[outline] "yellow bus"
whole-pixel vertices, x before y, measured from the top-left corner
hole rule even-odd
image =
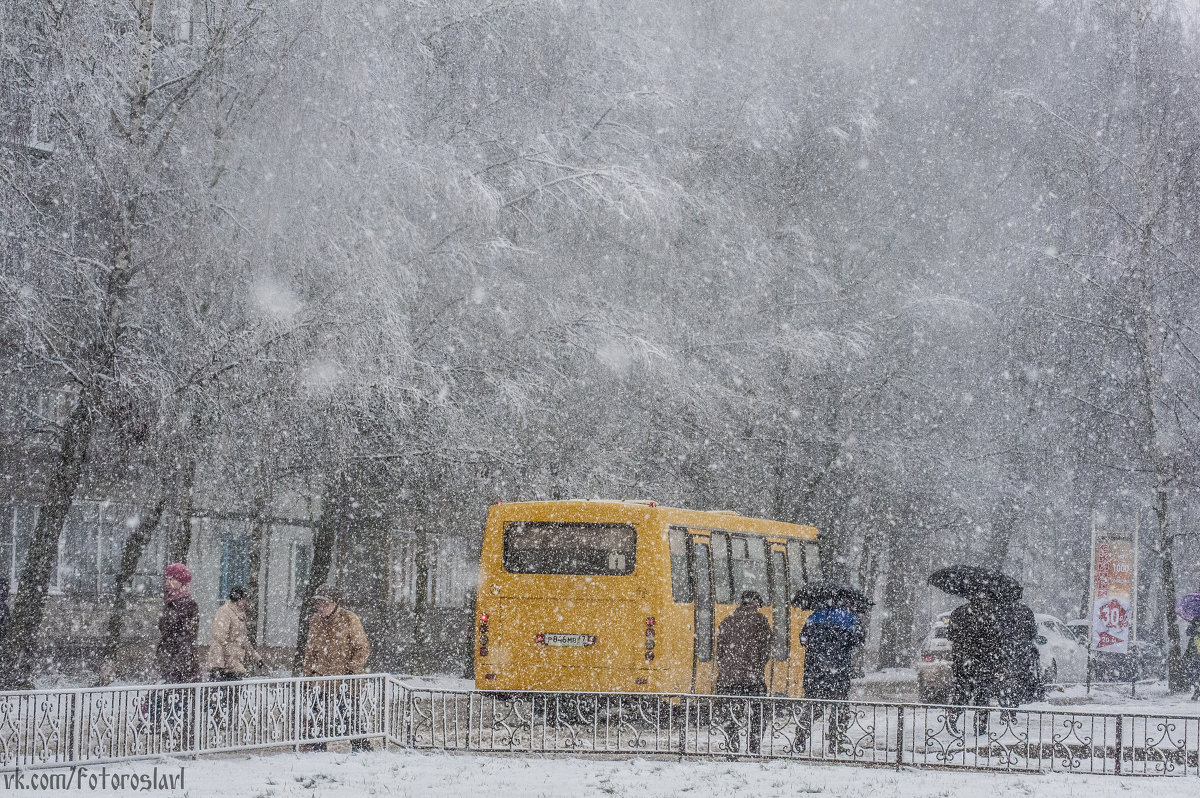
[[[483,541],[476,613],[475,670],[476,688],[495,691],[540,690],[548,691],[713,693],[716,678],[715,639],[717,625],[734,610],[742,590],[756,589],[768,603],[762,610],[773,626],[772,652],[765,674],[770,695],[802,695],[803,651],[797,641],[806,612],[793,608],[787,599],[809,580],[820,578],[816,528],[742,516],[731,512],[697,511],[665,507],[646,501],[574,500],[501,504],[490,507]]]

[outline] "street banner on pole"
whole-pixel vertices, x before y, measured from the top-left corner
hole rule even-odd
[[[1091,648],[1096,651],[1127,653],[1133,624],[1134,578],[1134,541],[1129,534],[1094,531],[1091,636]]]

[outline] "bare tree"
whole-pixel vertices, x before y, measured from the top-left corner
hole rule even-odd
[[[155,391],[137,383],[150,375],[142,368],[154,351],[137,322],[143,309],[138,279],[148,270],[173,268],[168,252],[186,172],[177,155],[180,149],[219,150],[217,141],[197,134],[195,108],[216,95],[229,99],[225,71],[252,52],[279,42],[273,31],[259,30],[272,7],[223,2],[211,5],[206,27],[189,28],[187,40],[164,14],[157,14],[153,0],[104,9],[81,5],[24,4],[14,21],[23,38],[18,65],[28,75],[29,95],[48,110],[54,151],[43,169],[26,157],[12,177],[31,195],[45,196],[52,186],[72,192],[73,201],[43,211],[27,245],[33,261],[43,267],[45,277],[33,291],[6,283],[25,322],[25,344],[72,385],[73,407],[58,431],[58,456],[48,478],[37,525],[22,571],[11,626],[0,661],[8,685],[28,685],[59,535],[91,452],[93,439],[117,397],[139,391],[156,402]],[[63,245],[62,229],[77,231]]]

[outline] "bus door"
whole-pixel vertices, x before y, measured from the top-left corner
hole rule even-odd
[[[709,536],[692,532],[690,536],[690,557],[694,607],[693,633],[692,692],[698,694],[710,694],[715,690],[716,674],[715,647],[715,612],[712,573],[712,554]]]
[[[791,611],[789,597],[788,560],[784,542],[772,542],[770,546],[768,568],[770,591],[772,637],[768,671],[768,695],[789,695],[789,667],[791,655]]]
[[[788,592],[790,597],[810,582],[820,581],[819,549],[816,540],[792,540],[787,543],[785,560],[788,570]],[[798,643],[798,637],[810,612],[797,608],[792,608],[790,612],[791,628],[790,634],[792,654],[788,667],[789,673],[789,696],[798,697],[803,694],[803,676],[804,650]]]

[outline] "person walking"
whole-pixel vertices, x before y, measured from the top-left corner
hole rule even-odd
[[[1000,706],[1009,711],[1000,713],[1002,719],[1016,720],[1015,709],[1025,701],[1040,699],[1044,694],[1044,687],[1039,669],[1040,660],[1036,643],[1037,623],[1033,611],[1025,604],[1015,599],[996,606],[996,620],[998,653],[994,692]]]
[[[182,563],[169,564],[164,571],[164,605],[158,621],[160,637],[155,653],[161,681],[167,684],[184,684],[199,681],[199,662],[195,649],[199,625],[199,609],[190,594],[191,571]],[[161,730],[166,731],[178,724],[179,740],[190,739],[192,711],[191,690],[169,689],[155,694],[148,700],[150,722]]]
[[[804,698],[845,702],[849,698],[854,651],[865,642],[865,631],[853,612],[847,607],[835,605],[811,612],[801,630],[798,642],[805,648],[803,681]],[[843,705],[830,705],[826,742],[829,752],[835,753],[842,749],[850,714]],[[818,705],[812,707],[812,720],[820,717],[824,708]]]
[[[260,669],[264,661],[254,650],[248,635],[246,613],[248,600],[246,588],[236,585],[231,589],[226,602],[219,607],[212,619],[206,664],[213,681],[233,681],[244,679],[248,673],[247,660],[252,658]]]
[[[765,668],[770,654],[771,632],[770,622],[758,611],[765,603],[761,595],[752,589],[741,593],[739,605],[732,614],[723,620],[718,627],[716,650],[717,668],[716,693],[724,695],[747,696],[766,696]],[[759,754],[761,742],[763,709],[761,701],[751,701],[749,714],[748,753]],[[730,734],[731,747],[737,751],[737,735]],[[734,706],[730,703],[730,723],[735,725]]]
[[[1189,683],[1193,685],[1192,701],[1200,701],[1200,617],[1189,621],[1184,642],[1186,647],[1184,655],[1184,661],[1185,673]]]
[[[954,703],[963,706],[987,707],[995,695],[997,687],[997,673],[1000,667],[1000,633],[999,620],[994,600],[988,592],[979,592],[972,595],[967,603],[959,606],[951,613],[947,635],[951,643],[951,660],[954,683]],[[977,735],[986,734],[988,721],[987,710],[975,714],[975,730]],[[950,718],[951,727],[956,726],[961,711],[952,714]]]
[[[363,674],[370,652],[370,645],[361,621],[355,613],[342,606],[340,592],[332,585],[322,585],[314,594],[315,610],[310,620],[301,675],[308,677]],[[351,729],[358,725],[357,691],[353,683],[335,682],[314,683],[310,692],[310,711],[327,719],[344,718]],[[364,739],[351,739],[352,751],[371,751],[370,742]],[[309,750],[326,751],[325,743],[316,743]]]
[[[168,565],[164,572],[164,605],[158,621],[160,636],[156,649],[156,657],[161,679],[164,683],[175,684],[195,682],[199,677],[199,664],[195,649],[199,625],[199,609],[190,594],[189,584],[192,580],[192,572],[182,563],[177,562]]]

